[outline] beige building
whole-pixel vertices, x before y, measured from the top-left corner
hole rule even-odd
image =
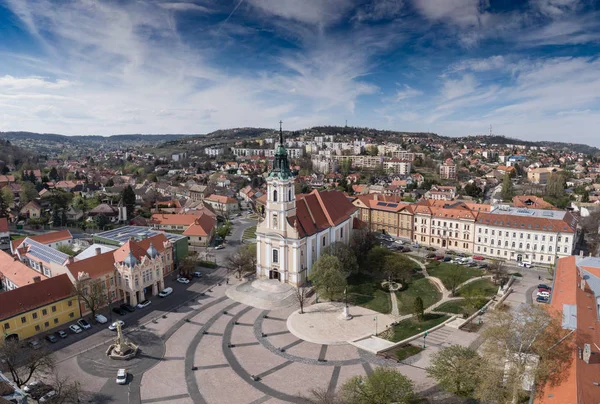
[[[358,196],[352,201],[353,205],[359,208],[359,217],[361,221],[368,224],[368,228],[372,231],[385,233],[395,237],[412,240],[412,221],[413,215],[410,203],[402,202],[400,197],[395,195],[367,194]]]
[[[529,181],[535,184],[547,184],[548,180],[553,173],[562,171],[562,168],[552,167],[545,167],[541,168],[537,168],[528,170],[527,175]]]
[[[457,167],[455,163],[454,163],[452,159],[447,159],[440,167],[440,173],[439,171],[440,176],[442,179],[446,179],[453,180],[457,178]]]
[[[280,139],[276,151],[272,170],[267,178],[267,197],[265,209],[265,218],[258,226],[256,231],[257,247],[257,277],[272,279],[298,286],[306,282],[313,264],[320,256],[324,248],[337,241],[348,243],[352,232],[357,210],[343,193],[336,191],[319,192],[315,190],[309,194],[295,195],[293,178],[283,141],[283,136],[280,130]]]

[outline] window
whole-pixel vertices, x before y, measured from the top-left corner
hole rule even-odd
[[[273,249],[272,254],[272,261],[273,263],[277,263],[279,262],[278,259],[279,251],[277,249]]]
[[[69,315],[70,318],[73,318],[74,316],[74,312],[71,312]]]
[[[52,321],[54,321],[54,324],[58,324],[59,321],[58,318],[56,318]]]
[[[292,199],[292,197],[291,188],[288,192],[288,201],[291,201]]]
[[[495,230],[492,230],[491,233],[492,236],[495,235]]]
[[[10,324],[7,322],[5,323],[4,324],[4,329],[7,330],[10,328]]]
[[[276,202],[277,202],[277,190],[274,190],[273,193],[273,201]]]
[[[324,236],[322,239],[322,246],[325,246],[326,240],[326,239]]]
[[[527,239],[530,240],[531,238],[531,234],[528,233],[527,235]]]
[[[509,233],[507,230],[505,233],[506,238],[507,237],[509,237]]]
[[[35,328],[36,331],[40,331],[40,326],[38,325],[36,325]]]
[[[22,323],[26,323],[26,318],[24,315],[22,318],[21,316],[21,321]]]
[[[340,229],[340,238],[343,238],[343,230],[345,229],[341,228]]]
[[[545,241],[545,237],[547,236],[543,235],[542,234],[541,240],[544,241]]]
[[[565,246],[563,251],[565,252],[563,253],[567,253],[568,248],[566,247],[568,246]]]
[[[515,242],[512,242],[512,248],[515,248],[516,244]]]
[[[47,309],[42,309],[42,314],[43,316],[47,315]]]
[[[505,247],[508,247],[508,241],[505,241]]]
[[[513,232],[513,233],[512,237],[515,238],[516,238],[516,232]]]
[[[550,242],[554,241],[553,240],[553,236],[550,236],[549,239]]]
[[[519,249],[522,249],[523,247],[523,243],[519,243]]]
[[[530,249],[530,245],[531,244],[527,243],[526,248],[528,251]]]
[[[44,324],[44,328],[45,326],[46,328],[50,326],[48,325],[50,325],[48,321],[47,320]]]
[[[32,317],[33,319],[37,319],[38,315],[37,316],[37,312],[33,312],[35,313],[32,313]]]
[[[566,236],[564,242],[567,243],[569,243],[569,238],[567,237]]]
[[[549,246],[548,251],[551,252],[552,252],[553,248],[552,246]]]
[[[523,233],[520,233],[520,238],[523,239]]]
[[[51,310],[53,311],[51,312],[56,312],[56,306],[52,306]]]
[[[557,236],[557,242],[561,242],[561,236]]]
[[[537,241],[538,240],[538,236],[537,233],[534,237],[534,240]]]
[[[278,216],[275,212],[273,215],[272,221],[273,223],[273,227],[276,228],[278,227]]]

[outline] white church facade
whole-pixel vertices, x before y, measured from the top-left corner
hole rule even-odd
[[[355,225],[358,220],[358,210],[341,191],[313,191],[307,194],[295,195],[294,179],[291,171],[280,127],[280,137],[272,169],[267,179],[267,201],[265,211],[265,218],[257,227],[256,233],[257,243],[257,278],[278,280],[298,287],[307,281],[313,264],[320,256],[324,248],[338,241],[348,243]]]

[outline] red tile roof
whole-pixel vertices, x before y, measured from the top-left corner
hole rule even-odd
[[[38,276],[42,279],[47,279],[47,277],[24,264],[14,257],[0,250],[0,276],[3,276],[18,287],[22,287],[34,282],[34,277]]]
[[[73,286],[69,278],[65,273],[54,277],[9,291],[0,294],[0,321],[66,298],[73,296]]]
[[[348,219],[357,208],[353,205],[343,193],[339,191],[326,191],[320,192],[315,190],[308,194],[304,194],[296,195],[296,216],[288,218],[289,223],[297,229],[301,237],[314,234],[330,227],[335,226]]]
[[[195,236],[208,237],[216,226],[217,222],[215,218],[206,214],[204,214],[198,217],[197,217],[193,224],[186,229],[182,234],[186,236]]]
[[[73,239],[73,237],[69,230],[62,230],[60,231],[52,232],[34,236],[28,236],[29,239],[45,245],[57,242],[66,240]],[[21,239],[15,240],[12,241],[13,251],[16,251],[21,245],[25,238]]]

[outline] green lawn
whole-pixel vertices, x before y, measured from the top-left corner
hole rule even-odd
[[[400,314],[409,314],[413,312],[413,304],[416,297],[419,296],[422,298],[424,305],[424,309],[432,305],[441,299],[442,295],[434,285],[425,278],[420,279],[414,280],[408,285],[406,289],[396,293],[398,304]]]
[[[433,260],[427,267],[427,271],[431,277],[432,276],[439,278],[447,289],[452,289],[452,282],[455,270],[457,273],[457,284],[462,283],[472,278],[480,276],[484,274],[483,270],[476,268],[472,268],[461,265],[444,263]]]
[[[407,358],[415,355],[423,351],[423,348],[417,346],[409,345],[405,345],[395,350],[390,352],[392,354],[399,360],[401,361]]]
[[[257,238],[256,237],[256,232],[257,226],[253,226],[248,228],[243,232],[242,240],[253,239]]]
[[[459,296],[464,296],[467,292],[472,291],[480,291],[483,296],[490,297],[496,294],[498,290],[498,286],[495,286],[491,280],[487,279],[481,279],[472,282],[459,289],[456,294]]]
[[[455,300],[444,303],[436,308],[436,311],[439,312],[449,313],[462,315],[464,313],[472,314],[474,312],[472,308],[467,308],[464,300]]]
[[[357,274],[348,278],[348,299],[354,304],[382,313],[386,314],[391,312],[391,299],[389,293],[382,290],[379,285],[379,281],[365,274]]]
[[[10,239],[11,241],[14,240],[23,239],[27,237],[28,236],[22,235],[10,235]]]
[[[422,322],[417,320],[415,317],[402,321],[397,325],[393,327],[393,332],[389,340],[393,342],[398,342],[427,330],[445,321],[450,317],[447,315],[429,314],[425,314],[424,320]]]

